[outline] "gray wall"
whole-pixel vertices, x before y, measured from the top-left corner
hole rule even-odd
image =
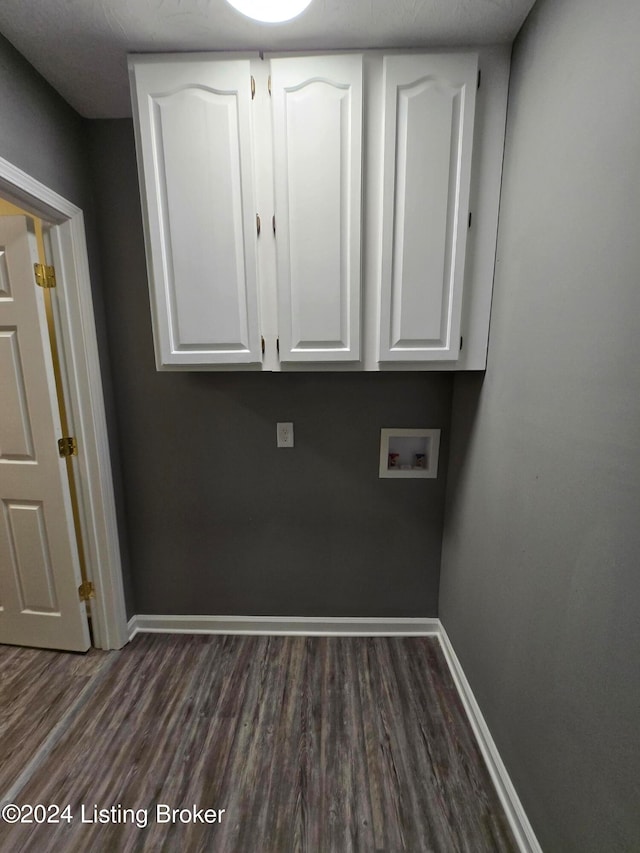
[[[129,612],[134,611],[129,573],[124,520],[121,510],[122,505],[118,450],[115,440],[115,428],[100,274],[100,266],[93,219],[85,121],[58,95],[4,37],[0,35],[0,156],[7,160],[81,208],[84,213],[90,266],[93,300],[111,451],[121,544],[124,588]]]
[[[0,89],[2,96],[0,103],[0,155],[65,198],[83,208],[88,206],[87,162],[86,147],[84,143],[84,121],[44,80],[22,56],[0,34]]]
[[[638,850],[640,831],[638,788],[640,681],[640,337],[637,332],[640,315],[640,6],[636,0],[539,0],[515,43],[489,361],[485,379],[456,377],[440,604],[440,613],[545,853],[595,853]]]
[[[444,461],[438,480],[378,480],[380,427],[440,427],[445,431],[441,460],[446,460],[452,381],[448,375],[159,373],[155,370],[132,123],[127,120],[91,122],[92,155],[97,194],[112,371],[116,398],[136,608],[137,613],[386,616],[436,615],[446,472]],[[294,421],[296,447],[292,450],[275,449],[276,421]]]

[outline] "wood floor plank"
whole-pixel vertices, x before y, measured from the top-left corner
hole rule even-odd
[[[403,644],[396,642],[388,646],[392,666],[397,675],[395,702],[399,700],[405,710],[404,717],[405,724],[398,732],[402,751],[408,755],[407,771],[410,777],[417,776],[423,780],[422,785],[416,786],[416,811],[425,815],[425,825],[432,830],[431,845],[434,850],[464,850],[464,840],[461,836],[459,822],[455,820],[456,799],[447,795],[456,779],[457,763],[450,763],[451,745],[446,722],[442,717],[436,697],[437,691],[426,680],[428,669],[424,676],[425,688],[429,686],[428,701],[423,702],[414,682],[408,661],[409,657]]]
[[[227,796],[229,819],[223,824],[219,839],[220,849],[229,851],[246,849],[248,835],[260,838],[262,843],[269,844],[271,839],[265,837],[265,812],[269,805],[270,795],[267,772],[274,747],[274,732],[278,716],[282,711],[281,699],[286,677],[286,657],[287,645],[278,637],[259,637],[255,641],[258,645],[249,678],[249,687],[239,727],[237,743],[228,772]]]
[[[0,796],[9,789],[22,768],[36,755],[57,723],[70,710],[89,681],[107,661],[109,654],[94,650],[85,655],[0,645]]]
[[[300,720],[299,739],[297,747],[297,767],[295,799],[293,822],[292,850],[297,853],[319,849],[322,826],[317,816],[321,814],[320,789],[321,763],[318,720],[320,703],[317,682],[323,645],[315,638],[306,638],[304,649],[304,666],[300,691]]]
[[[207,644],[200,638],[148,636],[119,653],[118,667],[110,667],[111,680],[102,683],[92,698],[91,705],[86,707],[21,793],[20,798],[23,803],[70,804],[73,814],[78,816],[71,827],[61,824],[43,830],[36,826],[14,826],[16,849],[46,850],[83,848],[85,835],[97,849],[109,849],[100,845],[115,844],[117,849],[128,849],[129,840],[134,840],[129,827],[119,824],[80,824],[81,806],[90,812],[94,805],[107,806],[147,807],[166,782],[167,763],[173,747],[180,740],[182,717],[188,708],[189,691],[199,671]]]
[[[91,674],[91,662],[79,677],[96,680],[92,698],[70,718],[70,724],[19,793],[18,803],[70,804],[75,819],[71,825],[0,825],[0,849],[27,851],[110,851],[250,853],[332,853],[492,851],[508,852],[517,850],[436,639],[430,638],[336,638],[139,635],[100,673]],[[0,657],[0,672],[5,690],[0,719],[17,721],[20,707],[39,692],[26,673],[46,680],[50,671],[61,674],[69,664],[49,658],[48,653]],[[156,821],[158,803],[175,808],[225,809],[218,824]],[[91,819],[93,807],[138,810],[145,822],[80,823],[81,807]]]
[[[256,652],[254,637],[221,637],[215,645],[216,655],[211,657],[197,687],[191,728],[186,734],[182,748],[177,751],[168,775],[174,780],[174,804],[195,803],[207,808],[224,808],[228,805],[223,800],[230,757],[233,753],[237,730],[249,682],[248,674]],[[179,824],[151,825],[145,837],[144,851],[154,851],[162,847],[178,849],[181,842],[186,850],[204,850],[211,833],[210,827],[193,824],[184,827]]]
[[[446,826],[442,823],[440,814],[434,803],[431,782],[432,767],[421,743],[412,742],[407,728],[411,725],[410,712],[399,679],[400,661],[392,654],[396,641],[376,642],[379,684],[377,693],[381,732],[387,747],[385,758],[391,765],[393,780],[398,791],[398,821],[404,850],[422,849],[432,851],[446,850],[449,840]]]
[[[423,641],[421,655],[406,654],[407,676],[410,681],[410,699],[414,709],[411,718],[418,726],[414,736],[418,740],[421,732],[439,752],[439,759],[432,758],[443,811],[447,813],[450,825],[455,828],[456,848],[471,853],[510,850],[512,841],[502,810],[494,810],[495,792],[451,675],[439,647],[431,646]],[[431,731],[426,727],[435,723]],[[457,814],[452,810],[457,804]]]
[[[380,739],[377,701],[372,664],[372,656],[375,652],[372,639],[367,639],[356,647],[357,670],[362,712],[362,724],[367,781],[372,813],[373,849],[380,852],[389,849],[402,850],[400,835],[391,831],[398,828],[397,821],[388,819],[392,815],[397,817],[398,811],[397,797],[392,795],[397,789],[387,784],[384,772],[388,765],[381,759],[384,746]]]
[[[274,732],[273,749],[268,757],[268,780],[265,790],[265,795],[261,800],[261,824],[264,828],[263,839],[274,849],[297,848],[292,833],[292,829],[298,797],[296,782],[298,777],[299,748],[302,730],[302,711],[301,704],[305,654],[305,640],[301,636],[287,643],[287,638],[279,637],[278,642],[288,654],[282,663],[286,668],[280,694],[274,700],[282,706],[274,721]],[[282,785],[283,779],[288,779],[290,784]],[[251,840],[250,834],[246,842]]]

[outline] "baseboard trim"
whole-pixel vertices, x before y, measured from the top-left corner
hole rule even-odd
[[[474,734],[518,845],[521,853],[543,853],[539,844],[488,727],[458,658],[441,622],[438,634],[442,649]]]
[[[543,853],[541,849],[467,679],[445,629],[438,618],[388,618],[310,617],[161,615],[137,614],[128,621],[129,640],[139,633],[182,633],[310,636],[437,636],[477,742],[521,853]]]
[[[133,617],[128,624],[130,640],[139,632],[272,635],[313,636],[422,636],[437,635],[441,626],[437,618],[380,618],[346,617],[298,617],[191,615],[154,615],[140,614]]]

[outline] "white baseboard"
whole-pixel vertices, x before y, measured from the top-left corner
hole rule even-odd
[[[425,636],[438,634],[440,627],[439,620],[434,618],[369,618],[347,617],[283,617],[261,616],[216,616],[148,615],[144,614],[132,617],[128,624],[130,640],[140,632],[230,634],[315,636]]]
[[[518,845],[521,853],[543,853],[524,810],[468,681],[444,627],[440,622],[439,638],[442,649],[474,734]]]
[[[129,620],[128,627],[130,640],[138,633],[181,633],[316,636],[437,636],[476,739],[521,853],[543,853],[540,847],[457,656],[439,619],[435,618],[280,617],[258,616],[227,616],[149,615],[135,615]]]

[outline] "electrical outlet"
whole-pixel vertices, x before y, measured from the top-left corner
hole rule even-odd
[[[277,448],[285,447],[294,448],[294,436],[293,423],[289,422],[277,423]]]

